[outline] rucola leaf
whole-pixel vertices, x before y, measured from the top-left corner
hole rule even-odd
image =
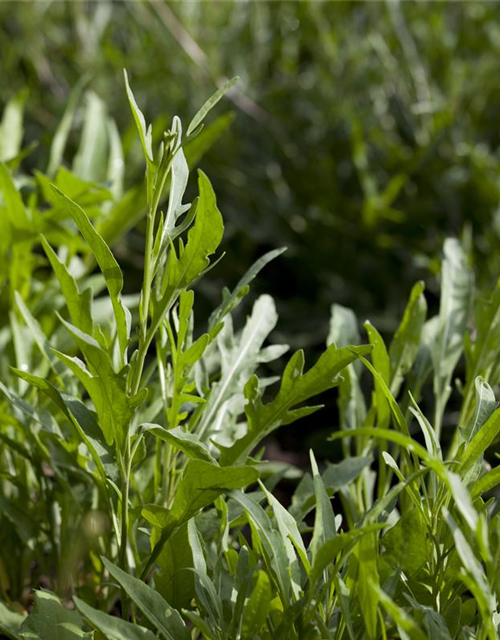
[[[83,631],[83,621],[76,611],[71,611],[65,608],[57,596],[49,591],[41,590],[36,592],[34,609],[32,613],[27,617],[20,630],[19,635],[26,640],[38,640],[41,638],[52,638],[55,640],[73,640],[84,639],[91,640],[94,634]]]
[[[123,304],[120,296],[123,286],[123,276],[120,268],[110,249],[103,239],[93,226],[82,208],[62,193],[57,187],[52,186],[54,193],[61,207],[72,218],[91,249],[105,279],[113,307],[122,364],[126,363],[127,350],[130,328],[130,313]]]
[[[82,600],[75,596],[73,600],[78,610],[91,627],[99,631],[109,640],[157,640],[157,636],[149,630],[137,624],[130,623],[114,616],[109,615],[90,606]]]
[[[449,237],[444,243],[444,258],[442,266],[442,276],[439,321],[436,344],[432,352],[434,371],[434,389],[436,405],[436,421],[435,428],[439,439],[442,415],[451,392],[450,384],[453,372],[463,351],[463,339],[470,310],[474,287],[474,276],[466,261],[466,257],[458,241]]]
[[[241,300],[248,292],[250,283],[267,264],[285,252],[287,248],[283,247],[268,252],[259,258],[250,268],[239,281],[231,293],[226,287],[222,291],[223,299],[221,303],[211,314],[209,320],[209,328],[214,329],[225,316],[230,313],[238,305]]]
[[[228,81],[213,94],[202,106],[193,118],[188,127],[187,132],[187,137],[191,136],[202,123],[208,113],[220,100],[224,95],[239,79],[239,77],[235,77]]]
[[[27,94],[26,90],[17,93],[14,97],[10,99],[4,109],[0,125],[0,161],[5,162],[15,158],[20,153],[21,149],[23,134],[23,125],[24,107]]]
[[[126,70],[124,68],[124,78],[128,99],[137,128],[143,149],[148,165],[153,164],[152,137],[151,127],[147,128],[145,119],[143,114],[139,108],[136,101],[129,84]]]
[[[43,235],[41,241],[45,252],[51,264],[65,298],[69,313],[73,324],[79,329],[90,336],[94,336],[94,327],[91,308],[92,300],[92,292],[90,288],[87,288],[81,293],[75,279],[69,272],[65,265],[60,261],[57,255]]]
[[[366,414],[366,403],[360,385],[361,362],[355,360],[352,364],[348,365],[342,374],[343,379],[339,386],[339,394],[338,403],[340,415],[340,424],[343,429],[362,427]],[[354,344],[359,344],[360,338],[356,316],[352,310],[334,303],[331,310],[330,329],[326,345],[334,344],[339,348]]]
[[[171,244],[167,260],[166,269],[160,297],[155,303],[152,321],[148,332],[147,343],[151,341],[166,314],[182,291],[188,288],[203,272],[210,265],[209,256],[215,252],[221,242],[223,231],[222,217],[217,207],[215,194],[207,176],[200,170],[198,183],[200,196],[197,207],[195,221],[188,233],[187,243],[185,247],[180,242],[178,250]]]
[[[142,581],[128,574],[105,558],[103,558],[103,563],[111,575],[119,584],[148,620],[166,640],[190,640],[191,636],[178,612],[170,606],[160,594]]]
[[[25,617],[19,613],[12,611],[7,605],[0,601],[0,633],[5,635],[8,638],[14,640],[23,640],[19,632]]]
[[[403,379],[414,363],[420,345],[422,329],[427,315],[427,304],[423,293],[425,288],[424,282],[417,282],[412,289],[408,303],[406,307],[400,324],[390,345],[389,354],[391,367],[390,388],[393,395],[397,395]]]
[[[364,325],[368,335],[370,342],[373,346],[373,350],[371,355],[374,368],[376,369],[378,376],[374,378],[375,392],[375,403],[377,411],[377,423],[380,428],[387,428],[389,425],[391,410],[384,391],[385,387],[389,387],[390,383],[390,362],[388,353],[383,338],[372,324],[368,320]],[[385,386],[381,385],[383,381]]]
[[[343,369],[357,358],[371,351],[371,346],[337,348],[332,344],[320,357],[314,366],[303,374],[304,354],[300,349],[290,359],[284,372],[279,392],[273,400],[267,404],[263,404],[261,400],[262,391],[259,386],[259,380],[255,375],[251,377],[245,388],[245,395],[248,401],[245,410],[248,421],[248,430],[246,435],[237,441],[230,447],[221,447],[221,464],[225,466],[243,462],[260,441],[281,425],[287,425],[301,417],[312,413],[321,407],[316,406],[294,408],[314,396],[338,385],[341,380],[339,375]]]

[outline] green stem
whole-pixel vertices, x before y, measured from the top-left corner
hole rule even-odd
[[[125,454],[122,467],[122,487],[121,510],[121,530],[120,553],[119,560],[121,568],[125,571],[127,570],[127,556],[128,526],[129,522],[128,515],[128,505],[130,482],[131,459],[130,444],[130,439],[127,438]]]

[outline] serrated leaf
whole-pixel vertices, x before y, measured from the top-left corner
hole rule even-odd
[[[258,365],[263,343],[267,338],[276,325],[278,317],[273,299],[266,294],[258,298],[253,307],[251,315],[247,321],[239,339],[234,339],[232,331],[232,323],[228,321],[216,339],[221,353],[221,376],[219,381],[212,386],[203,415],[196,429],[199,435],[207,433],[211,436],[214,432],[212,425],[216,424],[215,418],[222,404],[240,390]]]
[[[171,307],[182,290],[188,288],[203,272],[210,264],[209,256],[215,252],[219,245],[222,238],[223,230],[222,217],[217,207],[215,194],[207,176],[199,170],[198,186],[200,195],[196,211],[195,222],[189,231],[186,247],[180,246],[177,253],[172,243],[168,256],[164,281],[160,298],[155,305],[151,326],[148,332],[147,343],[151,341],[167,312]]]
[[[320,357],[314,366],[303,374],[304,356],[302,351],[296,352],[289,361],[284,372],[279,392],[273,400],[267,404],[262,404],[256,375],[252,377],[245,387],[245,394],[248,401],[245,410],[248,421],[248,430],[246,435],[234,443],[231,447],[222,449],[221,464],[228,465],[242,461],[264,437],[280,426],[288,424],[300,415],[307,415],[307,410],[300,409],[294,414],[293,407],[328,389],[339,385],[341,371],[358,357],[371,352],[371,346],[338,348],[332,344]]]

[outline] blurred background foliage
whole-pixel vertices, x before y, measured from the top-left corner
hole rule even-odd
[[[497,2],[426,3],[416,2],[158,2],[100,2],[6,2],[0,3],[2,34],[0,41],[0,104],[16,96],[25,104],[25,142],[41,142],[22,162],[25,171],[48,164],[48,146],[74,87],[83,76],[86,85],[67,156],[76,153],[89,102],[94,105],[93,118],[113,117],[123,137],[127,187],[142,179],[142,162],[123,88],[122,69],[126,66],[136,95],[148,120],[156,120],[158,134],[175,113],[188,119],[223,80],[238,74],[242,79],[216,113],[218,134],[229,128],[203,157],[201,165],[212,179],[227,225],[224,259],[214,271],[207,299],[218,299],[221,284],[232,285],[252,262],[267,249],[286,245],[289,252],[267,268],[256,283],[257,292],[265,290],[277,298],[283,335],[291,344],[324,344],[331,303],[351,306],[361,318],[368,315],[383,332],[396,326],[413,282],[434,272],[445,235],[464,236],[483,288],[492,284],[500,271],[499,149],[500,93],[500,25]],[[119,240],[115,248],[129,269],[131,284],[141,264],[140,228]],[[80,175],[88,152],[80,147]]]

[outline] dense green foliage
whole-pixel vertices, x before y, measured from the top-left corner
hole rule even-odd
[[[104,2],[1,3],[0,168],[0,638],[19,640],[155,640],[364,640],[387,639],[492,640],[500,637],[500,469],[498,465],[500,358],[498,91],[495,75],[499,43],[497,3],[148,2]],[[300,467],[268,458],[275,435],[327,424],[327,433]],[[301,345],[314,352],[307,367]]]
[[[498,176],[500,169],[498,151],[499,90],[496,71],[499,51],[498,2],[419,3],[327,2],[106,2],[0,3],[0,15],[4,36],[0,41],[1,72],[0,103],[29,87],[27,139],[43,142],[26,160],[27,166],[46,167],[48,146],[72,89],[85,73],[97,118],[107,109],[125,135],[124,153],[130,186],[143,175],[137,144],[115,82],[126,66],[148,120],[157,121],[157,137],[167,125],[165,115],[194,113],[199,105],[226,77],[241,76],[216,130],[232,127],[203,159],[202,167],[211,177],[227,221],[227,256],[213,275],[218,285],[235,284],[242,268],[273,247],[289,247],[279,271],[269,270],[255,286],[277,298],[285,340],[318,344],[326,328],[326,318],[332,301],[355,308],[361,317],[376,317],[384,333],[393,330],[412,283],[437,271],[442,243],[446,235],[462,236],[464,224],[473,229],[474,247],[466,244],[466,252],[474,256],[482,286],[493,286],[499,271]],[[141,240],[134,233],[122,239],[117,247],[127,273],[140,261]],[[218,287],[206,284],[203,292],[215,305]],[[70,143],[76,151],[79,137],[70,136]],[[76,114],[76,127],[82,127],[82,112]],[[108,106],[96,103],[96,95]]]
[[[500,414],[492,387],[500,384],[499,287],[484,296],[476,293],[473,273],[459,240],[448,238],[443,247],[439,312],[429,317],[422,281],[413,286],[404,314],[388,344],[370,322],[364,324],[369,343],[362,346],[355,314],[348,307],[333,305],[327,348],[306,371],[301,349],[290,356],[280,379],[259,376],[259,366],[284,356],[287,346],[267,342],[277,320],[275,304],[268,294],[258,297],[242,329],[235,328],[234,315],[258,272],[282,252],[276,250],[262,256],[232,290],[226,289],[210,316],[194,321],[195,287],[212,267],[222,239],[223,221],[210,180],[202,171],[190,178],[190,166],[208,144],[204,119],[227,87],[207,101],[185,129],[176,116],[157,144],[125,78],[127,92],[145,163],[145,186],[122,192],[113,170],[121,166],[121,142],[112,120],[104,121],[110,146],[98,176],[88,180],[97,138],[90,123],[84,134],[72,171],[61,165],[67,136],[64,121],[51,145],[49,169],[31,176],[20,171],[20,105],[11,104],[2,122],[1,205],[2,303],[8,311],[1,325],[0,476],[0,633],[15,640],[57,638],[263,640],[414,638],[499,638],[500,521],[494,491],[500,482],[500,473],[487,461],[500,431]],[[339,419],[331,438],[342,442],[344,460],[320,467],[311,451],[309,472],[264,460],[262,445],[267,435],[321,409],[310,399],[338,387]],[[132,198],[145,208],[146,231],[141,293],[124,295],[124,274],[109,245],[135,222],[124,215]],[[299,480],[290,505],[284,507],[274,491],[283,479]],[[424,394],[432,398],[433,414],[425,417],[419,405]],[[463,354],[466,366],[462,381],[453,382]],[[462,409],[456,416],[448,411],[450,399]],[[185,199],[197,183],[194,200]]]

